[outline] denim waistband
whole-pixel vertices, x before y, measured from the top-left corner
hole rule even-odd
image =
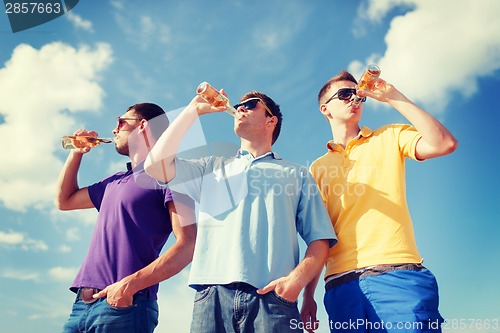
[[[398,270],[419,271],[426,268],[421,264],[397,264],[395,265],[385,265],[371,266],[366,268],[350,271],[346,273],[341,273],[333,275],[326,278],[325,290],[328,290],[343,284],[362,278],[371,276],[375,276],[389,272]]]
[[[77,289],[76,294],[76,301],[80,300],[84,303],[87,304],[91,304],[95,302],[100,299],[95,299],[94,300],[93,295],[101,291],[101,290],[102,289],[81,287]],[[149,293],[148,293],[143,290],[134,294],[133,299],[136,300],[144,299],[151,300],[158,300],[155,298],[150,297]]]

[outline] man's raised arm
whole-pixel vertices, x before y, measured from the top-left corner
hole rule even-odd
[[[150,152],[145,162],[144,167],[147,174],[156,179],[163,182],[168,182],[174,178],[176,173],[175,164],[175,157],[181,141],[189,129],[200,115],[207,113],[224,111],[225,107],[214,107],[207,103],[203,98],[196,96],[174,121],[170,125],[164,133],[160,137]]]

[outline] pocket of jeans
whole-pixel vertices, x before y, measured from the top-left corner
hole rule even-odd
[[[134,308],[136,305],[137,304],[133,304],[129,306],[125,307],[121,307],[111,306],[107,301],[106,299],[105,301],[106,305],[110,308],[115,309],[113,310],[124,311]]]
[[[279,302],[285,305],[290,306],[296,306],[297,302],[298,301],[290,301],[278,295],[275,291],[271,291],[270,294],[271,296]]]
[[[197,304],[202,303],[205,301],[212,295],[214,288],[213,286],[208,286],[203,289],[199,291],[197,291],[195,295],[194,304]]]

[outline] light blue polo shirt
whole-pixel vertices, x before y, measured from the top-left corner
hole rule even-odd
[[[276,154],[271,152],[256,158],[246,151],[239,151],[235,158],[208,157],[197,160],[176,159],[176,177],[167,185],[174,191],[186,194],[195,200],[198,205],[198,231],[195,251],[190,273],[189,285],[193,287],[209,284],[226,284],[234,282],[245,282],[257,288],[263,287],[271,281],[289,274],[299,263],[299,253],[298,234],[308,244],[315,240],[328,239],[331,247],[338,241],[315,181],[306,167],[286,161]]]

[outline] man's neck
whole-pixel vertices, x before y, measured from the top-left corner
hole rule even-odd
[[[133,167],[137,166],[140,163],[144,161],[147,157],[152,146],[156,142],[154,141],[148,146],[150,147],[142,146],[137,149],[130,149],[129,152],[129,156],[132,166]]]
[[[139,164],[146,159],[147,156],[146,155],[142,156],[140,154],[136,154],[133,156],[129,156],[132,168],[134,168]]]
[[[359,135],[360,129],[359,123],[343,123],[341,124],[331,124],[331,128],[334,140],[338,144],[345,147],[349,141],[353,139]]]
[[[241,139],[241,149],[249,152],[255,158],[263,155],[267,153],[272,151],[272,147],[270,143],[264,142],[257,142],[253,141],[251,142],[244,139]]]

